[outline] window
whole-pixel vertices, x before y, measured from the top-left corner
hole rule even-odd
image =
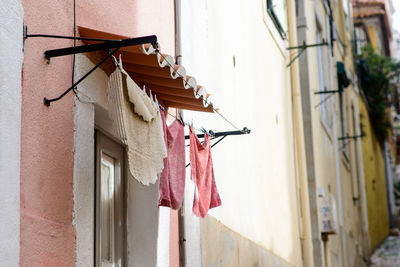
[[[347,114],[346,112],[347,108],[345,98],[345,94],[343,93],[339,93],[339,105],[340,111],[341,131],[341,136],[339,137],[345,137],[349,136],[347,124]],[[343,153],[344,156],[347,161],[349,160],[349,145],[348,147],[349,140],[345,139],[343,139],[339,144]]]
[[[357,25],[359,26],[355,26],[354,30],[355,46],[355,53],[357,54],[361,54],[362,50],[362,49],[368,42],[368,37],[366,33],[365,28],[361,25]]]
[[[342,0],[343,11],[344,15],[345,27],[348,32],[349,30],[349,18],[350,20],[348,13],[349,15],[349,7],[348,9],[349,4],[348,0]]]
[[[123,164],[123,148],[113,141],[100,133],[97,133],[96,139],[96,182],[96,198],[95,209],[96,213],[95,258],[96,266],[103,267],[118,267],[123,266],[125,241],[124,242],[125,230],[124,215]]]
[[[286,39],[287,23],[287,15],[286,0],[266,0],[267,6],[267,11],[275,25],[282,39]]]
[[[316,50],[317,52],[318,81],[319,91],[330,91],[330,79],[329,81],[327,66],[328,68],[327,59],[328,55],[327,46],[317,46]],[[321,120],[323,124],[329,132],[331,130],[333,121],[332,120],[331,107],[332,107],[330,102],[331,94],[325,93],[320,94],[320,102]],[[317,21],[316,43],[321,43],[325,40],[322,29]]]
[[[359,161],[358,151],[357,149],[358,139],[354,139],[356,140],[353,140],[353,146],[354,154],[353,167],[355,171],[353,175],[352,174],[353,179],[352,183],[353,195],[353,199],[354,201],[359,199],[359,176],[360,178],[359,165],[358,167]],[[354,107],[355,106],[351,105],[352,127],[353,132],[352,135],[354,136],[361,135],[360,130],[357,129],[356,124],[356,120]]]

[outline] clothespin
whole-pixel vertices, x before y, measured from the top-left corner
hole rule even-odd
[[[159,103],[156,97],[156,95],[154,95],[155,102],[157,105],[158,107],[159,105]]]
[[[183,120],[184,119],[180,116],[178,116],[177,119],[182,125],[183,126],[187,125],[186,124]]]
[[[155,101],[152,94],[151,90],[149,91],[150,95],[150,99],[151,99],[154,104],[155,102]]]
[[[122,54],[119,54],[119,65],[122,69],[123,68],[122,65]]]
[[[120,66],[117,60],[113,54],[112,57],[114,61],[115,66],[118,67]]]
[[[162,111],[165,111],[165,108],[161,105],[160,105],[158,100],[155,94],[154,96],[155,100],[155,104],[156,103],[158,107],[160,107]]]

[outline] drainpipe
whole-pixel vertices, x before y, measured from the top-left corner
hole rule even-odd
[[[181,64],[181,56],[182,58],[181,51],[181,23],[180,16],[181,8],[181,4],[180,0],[175,0],[174,3],[175,24],[175,63],[179,65]]]
[[[303,124],[301,92],[300,85],[300,73],[298,63],[296,60],[290,67],[292,99],[292,108],[294,140],[296,179],[298,180],[299,186],[295,189],[300,191],[301,221],[300,236],[303,255],[303,266],[312,267],[314,266],[313,255],[313,248],[311,232],[311,221],[309,201],[308,182],[305,144]],[[289,46],[297,46],[297,30],[295,4],[294,0],[287,1],[288,5]],[[296,55],[290,54],[290,61]]]
[[[182,56],[181,55],[181,21],[180,17],[181,9],[181,0],[174,0],[174,9],[175,21],[174,19],[175,27],[175,64],[180,65]],[[182,207],[179,209],[178,214],[179,236],[179,247],[180,267],[186,267],[186,244],[184,219],[184,203],[182,203]],[[183,116],[182,111],[178,110],[179,115],[182,119]]]

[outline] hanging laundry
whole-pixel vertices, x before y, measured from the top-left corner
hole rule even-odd
[[[160,178],[160,193],[159,206],[165,206],[176,210],[180,208],[183,200],[185,184],[185,140],[184,129],[181,123],[176,120],[168,127],[165,122],[163,110],[160,111],[163,121],[163,125],[165,136],[165,141],[167,145],[168,157],[164,159],[164,168]]]
[[[108,94],[109,115],[113,121],[115,133],[127,147],[128,162],[129,169],[132,176],[145,185],[147,185],[155,183],[164,166],[164,159],[167,155],[166,147],[163,135],[162,121],[158,106],[139,87],[123,69],[120,62],[118,66],[109,78],[107,94]]]
[[[221,204],[221,200],[216,187],[211,152],[210,136],[206,133],[204,135],[204,140],[202,144],[190,126],[190,154],[191,174],[191,178],[195,183],[195,191],[192,211],[198,216],[202,218],[206,216],[209,209],[220,206]]]

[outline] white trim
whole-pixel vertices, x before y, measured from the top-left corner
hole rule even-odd
[[[93,266],[94,252],[94,177],[95,173],[94,166],[94,105],[81,103],[75,97],[74,124],[74,203],[73,222],[76,232],[76,266],[79,267]]]
[[[264,0],[262,5],[263,9],[263,21],[267,28],[272,38],[277,46],[284,57],[287,57],[288,55],[287,49],[288,45],[288,39],[287,28],[286,31],[286,39],[283,39],[267,11],[266,1]]]
[[[2,0],[0,6],[0,56],[1,60],[0,65],[0,146],[0,194],[1,198],[0,219],[0,266],[19,266],[20,250],[20,186],[21,132],[21,113],[22,93],[21,78],[23,59],[23,39],[22,30],[24,13],[22,5],[20,0]]]

